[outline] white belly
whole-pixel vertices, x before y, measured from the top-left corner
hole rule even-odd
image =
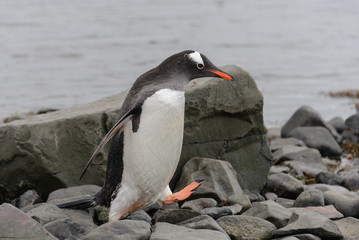
[[[146,205],[154,203],[156,201],[171,179],[176,169],[180,156],[183,138],[184,118],[184,106],[185,100],[183,91],[176,91],[167,89],[163,89],[146,99],[142,107],[139,127],[135,134],[132,130],[132,121],[129,121],[124,128],[124,142],[123,157],[124,169],[120,188],[127,189],[128,193],[123,193],[123,196],[117,196],[114,202],[119,201],[124,201],[135,202],[140,200]]]

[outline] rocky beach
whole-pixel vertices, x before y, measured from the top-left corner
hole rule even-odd
[[[266,128],[263,123],[263,105],[265,101],[255,82],[247,72],[233,64],[221,68],[234,76],[236,81],[224,82],[217,78],[196,79],[190,83],[186,92],[184,141],[180,162],[170,185],[173,191],[177,191],[196,179],[204,179],[203,183],[190,198],[177,204],[162,206],[155,205],[133,213],[116,222],[108,222],[108,210],[100,206],[86,210],[60,209],[55,205],[94,194],[100,190],[104,178],[108,148],[103,149],[80,183],[78,179],[84,166],[97,145],[116,120],[118,111],[127,92],[112,96],[84,105],[32,116],[28,118],[10,121],[0,125],[0,239],[148,239],[152,240],[169,239],[288,239],[359,239],[359,113],[344,119],[340,116],[326,121],[311,105],[293,109],[293,114],[281,128]]]

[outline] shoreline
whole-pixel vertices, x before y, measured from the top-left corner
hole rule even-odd
[[[340,101],[345,104],[346,108],[338,108],[332,110],[340,113],[333,113],[330,117],[324,118],[327,121],[338,116],[339,116],[345,119],[350,116],[356,112],[359,112],[359,90],[355,89],[346,89],[348,90],[332,91],[319,93],[322,95],[328,100],[326,105],[330,105],[330,102],[333,101],[337,102]],[[10,121],[23,119],[36,115],[59,110],[75,107],[80,105],[76,104],[63,108],[45,107],[41,107],[30,110],[23,112],[14,111],[14,114],[12,114],[5,116],[2,115],[0,124],[7,122],[8,118]],[[283,126],[287,120],[295,110],[302,105],[292,106],[289,110],[289,107],[286,112],[287,117],[282,116],[282,120],[276,119],[272,117],[266,121],[266,112],[271,112],[271,109],[266,109],[266,97],[264,100],[264,122],[267,128],[279,128]],[[315,109],[323,116],[323,114],[319,108]],[[276,115],[273,113],[267,114],[271,116]],[[314,108],[313,104],[308,104]],[[95,101],[90,101],[88,104]],[[344,111],[339,111],[341,109]],[[96,101],[100,99],[94,100]]]

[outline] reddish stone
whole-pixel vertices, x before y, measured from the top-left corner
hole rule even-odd
[[[5,203],[0,206],[0,239],[23,239],[25,238],[30,239],[53,240],[57,239],[53,236],[46,230],[36,221],[28,216],[23,212],[10,204]]]
[[[338,211],[337,210],[333,205],[327,205],[329,206],[319,207],[307,207],[306,209],[317,212],[318,213],[329,218],[330,219],[339,219],[344,217],[344,215]]]

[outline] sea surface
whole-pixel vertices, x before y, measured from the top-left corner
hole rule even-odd
[[[347,117],[355,113],[354,99],[330,99],[325,92],[359,88],[359,0],[332,1],[328,0],[270,0],[266,1],[256,0],[196,0],[167,1],[161,0],[120,0],[0,0],[0,118],[19,113],[34,111],[44,107],[57,108],[65,108],[90,102],[122,91],[128,88],[140,74],[154,67],[167,57],[177,52],[187,49],[193,49],[205,53],[217,66],[235,64],[247,70],[256,81],[264,96],[264,121],[269,126],[281,126],[300,105],[310,105],[315,109],[327,120],[335,116]]]

